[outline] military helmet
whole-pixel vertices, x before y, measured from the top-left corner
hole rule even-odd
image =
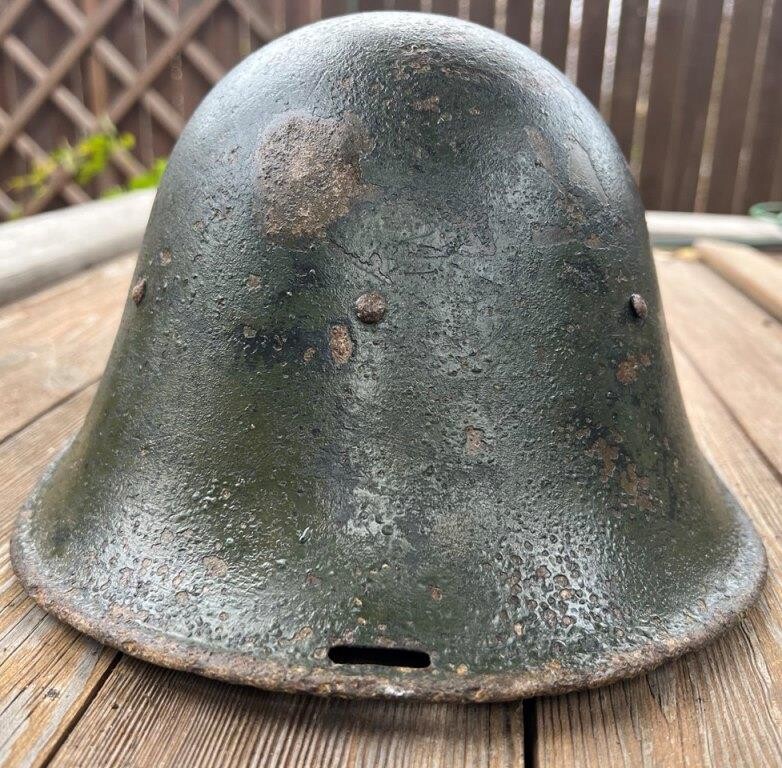
[[[640,672],[707,641],[744,610],[760,590],[765,554],[751,523],[695,445],[677,388],[640,198],[617,145],[595,110],[559,72],[523,45],[465,21],[416,14],[377,13],[320,22],[279,39],[243,61],[204,100],[178,142],[156,198],[115,347],[86,423],[21,514],[13,545],[16,571],[35,600],[64,620],[110,645],[155,663],[270,689],[356,696],[495,701],[595,685]]]

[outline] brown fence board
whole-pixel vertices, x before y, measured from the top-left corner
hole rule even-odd
[[[348,12],[348,4],[347,0],[322,0],[321,5],[321,18],[327,18],[341,15]]]
[[[599,109],[609,6],[609,0],[584,0],[578,52],[577,77],[577,85],[595,106]]]
[[[641,193],[648,208],[659,209],[662,203],[664,176],[671,132],[671,124],[677,90],[677,76],[687,10],[686,3],[681,0],[661,0],[658,19],[655,49],[653,59],[648,112],[643,148],[643,158],[640,176]]]
[[[358,0],[358,11],[375,11],[384,9],[384,4],[383,0]]]
[[[285,3],[284,26],[285,31],[289,31],[309,23],[318,17],[312,0],[298,0],[294,2],[289,1]]]
[[[646,27],[648,0],[622,0],[618,34],[614,77],[610,105],[610,125],[619,145],[626,157],[630,158],[633,143],[637,101]]]
[[[707,207],[709,211],[728,214],[732,210],[739,159],[747,117],[747,110],[759,36],[764,0],[743,0],[734,6],[731,24],[725,70],[721,93],[716,136],[712,162]]]
[[[693,209],[698,181],[703,141],[707,117],[723,4],[722,0],[696,0],[686,42],[687,55],[681,57],[680,77],[681,81],[676,117],[673,123],[672,139],[666,159],[666,173],[661,207],[667,210],[678,210],[685,211]]]
[[[458,0],[433,0],[432,5],[432,11],[436,13],[455,16],[458,15],[459,4]]]
[[[493,28],[495,19],[495,4],[494,0],[471,0],[469,7],[469,19],[474,22],[488,27]]]
[[[506,18],[505,31],[507,35],[523,43],[528,45],[530,41],[531,22],[533,5],[533,0],[507,0],[506,9]]]
[[[544,5],[543,24],[542,55],[563,71],[565,67],[569,32],[570,0],[549,0]]]
[[[751,142],[751,157],[741,207],[745,211],[754,203],[770,199],[775,165],[780,153],[780,127],[782,123],[782,0],[776,0],[773,7],[769,28],[769,35],[763,69],[757,119]]]

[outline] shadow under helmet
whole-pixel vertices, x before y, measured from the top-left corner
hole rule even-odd
[[[746,608],[758,592],[766,566],[762,545],[747,518],[696,447],[684,413],[667,340],[642,206],[622,155],[598,113],[558,71],[525,47],[485,28],[445,17],[378,13],[327,20],[287,35],[242,61],[204,100],[178,142],[155,201],[117,341],[87,422],[23,510],[13,543],[15,570],[42,606],[101,641],[155,663],[270,689],[356,696],[496,701],[589,686],[638,673],[709,640]]]

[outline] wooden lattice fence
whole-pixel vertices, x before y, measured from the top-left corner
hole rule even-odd
[[[752,202],[782,197],[782,0],[334,0],[4,0],[0,5],[0,214],[6,217],[84,201],[131,177],[169,153],[188,116],[211,86],[241,58],[280,33],[321,17],[382,8],[430,11],[458,15],[499,29],[539,51],[573,78],[608,120],[639,181],[647,208],[744,212]],[[10,192],[8,182],[59,145],[98,130],[108,122],[138,137],[134,149],[114,152],[109,170],[83,188],[65,170],[57,173],[41,195]]]

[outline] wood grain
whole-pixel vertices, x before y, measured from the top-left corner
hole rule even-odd
[[[45,764],[70,726],[102,681],[116,654],[46,614],[27,597],[11,569],[8,547],[8,540],[17,513],[46,467],[81,424],[96,389],[93,385],[48,413],[26,429],[5,441],[0,447],[0,765],[35,766]]]
[[[350,701],[268,693],[157,668],[124,656],[53,760],[51,766],[154,766],[162,768],[184,766],[305,766],[315,768],[428,766],[432,768],[478,768],[522,766],[524,754],[522,704],[466,705]]]
[[[636,107],[644,47],[648,0],[622,0],[617,45],[613,87],[611,93],[610,126],[625,157],[629,160],[631,156],[636,113]]]
[[[761,599],[738,626],[700,652],[690,654],[647,675],[593,691],[542,699],[538,702],[536,764],[556,768],[574,766],[674,768],[680,766],[769,767],[782,765],[782,582],[782,528],[779,511],[782,506],[782,488],[743,431],[688,360],[679,353],[677,367],[690,419],[702,445],[754,520],[767,546],[770,568],[769,579]]]
[[[694,0],[690,30],[686,44],[686,56],[682,59],[680,73],[680,87],[672,124],[671,138],[667,155],[662,202],[661,207],[667,210],[689,211],[694,209],[707,118],[722,14],[723,0]]]
[[[723,401],[730,404],[730,408],[740,425],[777,472],[782,472],[782,424],[780,420],[782,397],[782,326],[750,300],[741,294],[703,264],[657,258],[657,270],[671,337],[685,353]]]
[[[599,110],[609,6],[609,0],[584,0],[578,51],[577,74],[577,85],[595,107]]]
[[[727,55],[719,105],[719,111],[709,186],[707,207],[710,211],[727,213],[732,211],[739,160],[747,116],[755,55],[758,44],[764,1],[760,0],[744,0],[734,5],[729,36]]]
[[[564,72],[566,63],[569,30],[570,0],[549,0],[544,4],[543,17],[543,25],[541,49],[541,54],[559,69]]]
[[[530,38],[530,30],[533,6],[534,0],[507,0],[506,5],[506,11],[505,34],[514,39],[529,46]]]
[[[30,422],[53,405],[95,381],[102,373],[124,305],[135,257],[127,256],[58,284],[47,290],[0,309],[0,390],[3,394],[3,407],[0,411],[0,439]]]
[[[645,207],[655,209],[662,207],[664,176],[671,138],[671,122],[676,101],[679,65],[683,47],[683,33],[685,26],[688,2],[680,0],[660,0],[655,40],[645,133],[643,141],[643,155],[639,184]]]
[[[700,260],[777,320],[782,323],[782,266],[776,258],[764,254],[747,246],[711,240],[696,240],[693,246]]]
[[[739,210],[746,211],[752,204],[771,199],[772,185],[776,163],[782,151],[779,132],[779,127],[782,122],[782,2],[774,2],[768,22],[768,38],[762,72],[760,86],[754,129],[748,147],[752,151],[745,186],[741,193]]]

